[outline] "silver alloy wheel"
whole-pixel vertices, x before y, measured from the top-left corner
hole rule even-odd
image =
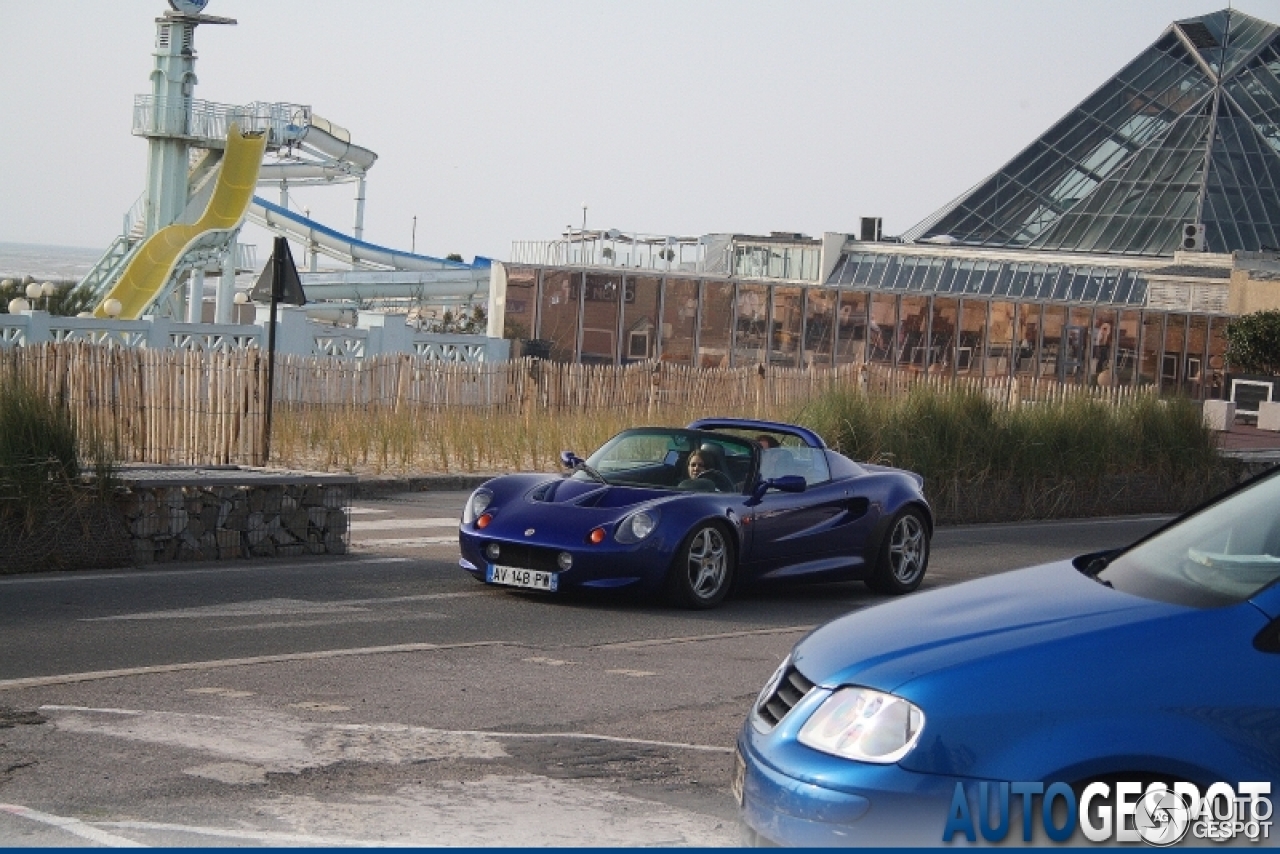
[[[729,556],[727,545],[721,532],[715,526],[707,526],[698,531],[688,547],[687,570],[690,589],[697,598],[705,600],[712,598],[719,592],[727,577]]]
[[[898,519],[892,531],[889,546],[889,556],[891,572],[896,581],[904,585],[911,585],[923,571],[926,563],[928,544],[923,523],[914,513],[906,513]]]

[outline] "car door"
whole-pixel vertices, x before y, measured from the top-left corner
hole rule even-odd
[[[762,452],[761,473],[764,478],[792,475],[804,476],[808,487],[802,493],[767,492],[757,506],[751,509],[748,524],[750,528],[749,554],[744,561],[760,572],[769,572],[788,565],[836,555],[840,552],[839,528],[848,508],[847,489],[839,483],[833,483],[822,449],[805,447],[769,448]]]

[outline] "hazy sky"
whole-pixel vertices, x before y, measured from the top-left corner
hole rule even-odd
[[[416,214],[418,252],[506,257],[512,240],[552,238],[587,212],[588,226],[664,234],[855,231],[859,216],[882,215],[887,234],[902,232],[1000,166],[1153,41],[1171,21],[1221,9],[1213,0],[951,0],[839,0],[624,2],[477,0],[211,0],[206,13],[238,19],[238,27],[202,26],[196,31],[198,98],[218,102],[283,101],[309,105],[380,156],[369,175],[365,239],[407,250]],[[156,17],[168,7],[163,0],[0,0],[0,241],[106,247],[145,185],[146,142],[130,134],[133,96],[148,93]],[[333,228],[349,232],[354,216],[354,184],[293,192],[292,203]],[[1235,9],[1280,23],[1280,0],[1240,0]],[[267,255],[266,236],[247,230],[244,239]]]

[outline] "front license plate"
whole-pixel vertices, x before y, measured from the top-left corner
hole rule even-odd
[[[488,568],[486,580],[495,584],[554,592],[557,588],[557,577],[555,573],[491,564]]]
[[[744,796],[746,769],[745,762],[740,752],[735,751],[733,775],[731,781],[731,792],[736,802],[740,808],[744,805]]]

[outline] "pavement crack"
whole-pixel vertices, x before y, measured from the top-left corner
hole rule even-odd
[[[7,706],[0,706],[0,728],[10,728],[20,725],[36,725],[46,723],[47,719],[36,711],[19,711]]]

